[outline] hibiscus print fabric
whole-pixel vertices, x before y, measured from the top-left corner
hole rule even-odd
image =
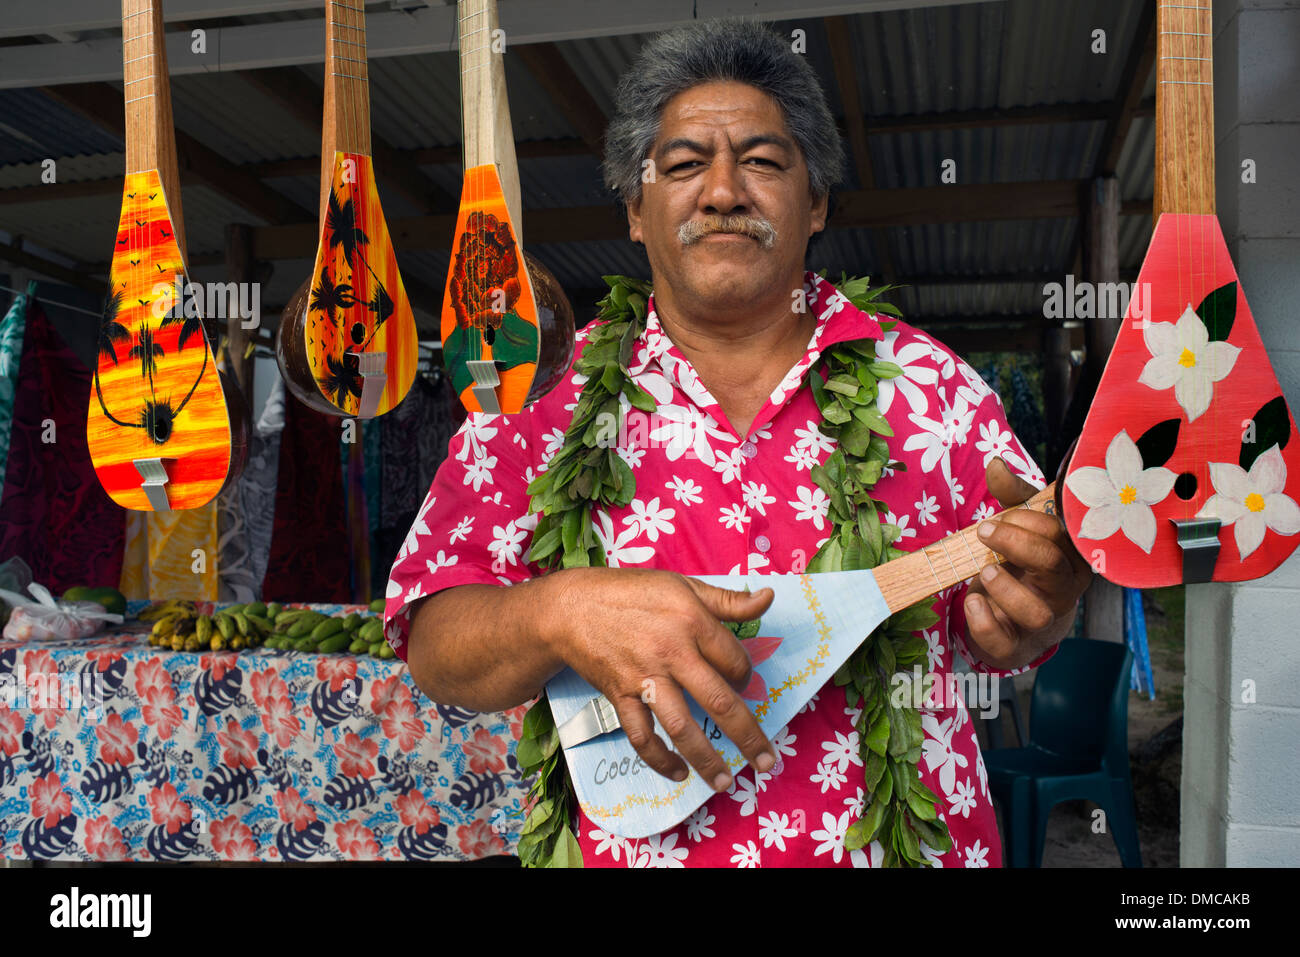
[[[134,623],[91,639],[30,645],[0,640],[0,849],[4,858],[87,861],[182,861],[471,860],[512,851],[522,825],[524,788],[512,752],[525,707],[496,715],[433,706],[414,686],[402,662],[350,656],[286,654],[269,650],[192,654],[150,648]],[[313,605],[326,613],[364,611],[360,606]],[[146,604],[137,600],[127,606],[133,615]]]
[[[596,530],[611,566],[669,569],[686,575],[800,572],[831,532],[827,497],[808,475],[835,447],[816,427],[820,416],[805,377],[819,354],[834,343],[866,337],[877,339],[879,356],[901,365],[904,374],[881,391],[894,436],[889,441],[891,456],[907,469],[888,471],[875,488],[902,533],[898,546],[910,552],[999,510],[983,479],[986,465],[1000,454],[1016,473],[1041,489],[1044,478],[1008,425],[1000,400],[970,367],[941,344],[902,322],[885,335],[876,319],[854,308],[831,284],[808,272],[805,277],[806,302],[819,321],[804,356],[774,390],[745,437],[737,434],[690,364],[665,334],[651,302],[646,329],[636,344],[629,371],[658,404],[652,415],[624,406],[626,428],[616,449],[636,475],[636,496],[627,507],[597,511]],[[843,835],[863,807],[862,768],[855,719],[842,690],[828,684],[775,739],[779,760],[772,773],[756,774],[748,767],[681,826],[643,841],[629,841],[601,832],[583,816],[578,823],[587,866],[713,866],[808,865],[871,866],[881,859],[879,846],[847,853]],[[585,377],[571,370],[557,387],[524,412],[506,417],[472,412],[456,436],[393,567],[387,591],[386,635],[400,657],[406,657],[412,603],[441,589],[469,583],[512,585],[543,573],[523,557],[538,516],[529,514],[526,487],[558,451]],[[938,796],[955,845],[949,853],[929,856],[944,866],[999,866],[1000,841],[972,722],[960,699],[925,712],[921,778]],[[962,585],[937,596],[938,625],[925,635],[938,676],[950,675],[956,653],[986,674],[966,645]]]

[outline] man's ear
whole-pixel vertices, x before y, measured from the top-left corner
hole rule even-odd
[[[811,209],[810,226],[810,235],[821,231],[825,228],[828,216],[829,191],[818,198],[814,198]]]
[[[639,194],[636,199],[627,204],[627,213],[629,225],[629,237],[631,241],[643,244],[643,236],[640,211],[642,198]]]

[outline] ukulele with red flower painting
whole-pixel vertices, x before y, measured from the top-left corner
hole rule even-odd
[[[286,306],[276,338],[277,360],[289,391],[304,404],[327,414],[365,419],[384,414],[402,401],[413,382],[418,355],[417,331],[375,185],[371,156],[370,116],[363,0],[326,0],[327,51],[325,72],[319,245],[311,275]]]
[[[495,0],[460,0],[458,7],[465,173],[442,312],[443,359],[455,390],[468,411],[516,413],[556,385],[568,369],[575,345],[572,309],[554,277],[540,263],[522,251],[520,188],[502,61],[504,34],[499,30]]]
[[[110,497],[125,509],[162,512],[202,507],[240,473],[247,451],[247,432],[241,395],[218,365],[200,311],[200,299],[191,295],[186,266],[183,221],[161,12],[157,0],[123,0],[123,44],[125,111],[126,177],[87,415],[87,441],[96,476]]]
[[[1269,574],[1300,544],[1300,440],[1235,273],[1214,209],[1210,0],[1197,4],[1159,4],[1155,230],[1137,282],[1148,291],[1145,315],[1135,307],[1144,297],[1134,296],[1109,358],[1064,480],[1063,513],[1072,541],[1099,574],[1122,586],[1145,588],[1188,582],[1247,580]]]

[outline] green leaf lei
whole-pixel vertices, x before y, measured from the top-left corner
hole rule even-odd
[[[655,411],[655,400],[633,381],[628,369],[636,340],[645,328],[651,284],[625,276],[605,276],[611,292],[599,303],[602,324],[593,326],[574,370],[587,377],[560,450],[530,486],[530,513],[540,512],[527,559],[547,569],[606,566],[605,553],[591,523],[594,508],[629,505],[635,494],[635,475],[613,447],[621,425],[621,398],[646,413]],[[880,841],[885,866],[926,866],[920,842],[940,854],[952,848],[947,826],[936,814],[937,796],[921,783],[918,767],[924,738],[918,710],[891,702],[891,677],[917,666],[928,673],[927,642],[916,634],[939,620],[929,604],[919,603],[890,617],[872,632],[833,677],[844,690],[849,707],[860,711],[856,722],[864,771],[865,811],[847,830],[845,845],[850,851]],[[837,448],[810,476],[830,499],[829,516],[835,531],[806,566],[809,573],[869,568],[905,554],[894,546],[901,529],[884,521],[886,506],[869,494],[885,468],[903,469],[903,463],[890,462],[886,438],[894,433],[877,407],[877,381],[902,374],[898,365],[876,359],[874,339],[837,343],[821,354],[808,378],[822,417],[820,432],[837,440]],[[524,776],[538,775],[529,790],[530,809],[517,850],[524,867],[583,866],[574,830],[575,801],[551,711],[544,694],[526,714],[516,759]],[[854,306],[868,313],[900,314],[894,306],[876,300],[892,286],[870,288],[868,279],[842,277],[837,287]],[[756,622],[726,623],[741,640],[758,634]]]

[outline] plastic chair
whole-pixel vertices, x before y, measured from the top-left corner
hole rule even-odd
[[[1030,703],[1030,733],[1027,747],[990,750],[984,754],[990,791],[1004,809],[1006,856],[1012,867],[1040,867],[1048,818],[1053,807],[1064,800],[1088,799],[1101,807],[1125,868],[1141,866],[1127,744],[1127,709],[1133,655],[1123,644],[1085,639],[1064,639],[1051,659],[1039,668]]]

